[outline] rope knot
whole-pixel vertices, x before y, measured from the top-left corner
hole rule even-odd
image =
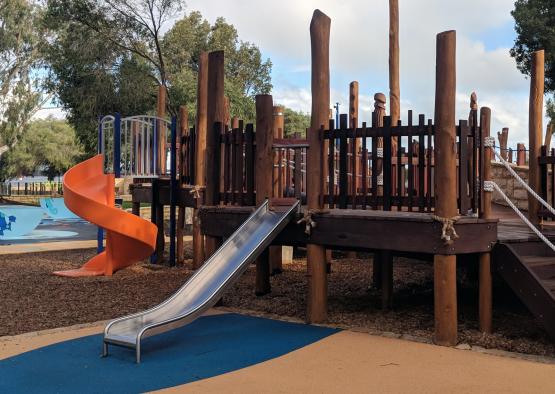
[[[309,237],[311,234],[312,228],[316,228],[317,224],[312,218],[313,213],[314,215],[314,210],[308,210],[304,212],[304,216],[299,220],[298,219],[297,224],[300,224],[305,223],[305,232]]]
[[[194,185],[192,189],[190,190],[190,194],[192,194],[194,195],[194,199],[199,199],[200,197],[200,191],[204,189],[204,187],[198,185]]]
[[[492,181],[484,181],[483,190],[486,192],[493,192],[495,187],[495,183]]]
[[[454,227],[455,222],[460,219],[460,216],[456,216],[451,218],[446,218],[435,215],[432,215],[432,219],[442,224],[442,231],[441,238],[445,243],[447,245],[451,245],[455,239],[459,238]]]
[[[491,148],[495,147],[495,138],[491,136],[488,136],[484,137],[484,147],[489,147]]]

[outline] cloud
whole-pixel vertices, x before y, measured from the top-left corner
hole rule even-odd
[[[51,117],[55,119],[65,119],[67,116],[67,112],[65,111],[61,108],[54,108],[50,107],[50,108],[41,109],[36,112],[32,118],[34,120],[41,119],[45,119]]]
[[[188,10],[198,10],[211,21],[220,15],[237,27],[241,39],[253,42],[261,48],[263,54],[279,61],[274,63],[274,100],[298,110],[310,111],[310,46],[309,25],[314,9],[319,8],[332,19],[330,43],[331,95],[332,104],[339,100],[346,112],[348,101],[348,83],[353,80],[359,80],[361,120],[370,120],[374,93],[380,90],[388,95],[388,7],[386,1],[347,0],[342,2],[327,0],[283,0],[279,2],[258,2],[250,0],[188,0]],[[489,50],[487,44],[490,33],[513,22],[510,14],[515,0],[469,0],[462,2],[439,0],[400,0],[401,96],[402,110],[413,109],[415,113],[424,113],[429,117],[433,116],[435,85],[435,41],[437,32],[453,29],[457,30],[457,116],[465,119],[468,115],[470,92],[477,91],[480,105],[489,105],[492,110],[492,133],[509,126],[509,145],[527,140],[528,108],[527,102],[529,83],[517,69],[509,53],[508,45]]]

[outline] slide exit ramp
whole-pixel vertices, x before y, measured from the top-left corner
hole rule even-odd
[[[223,294],[241,275],[248,267],[271,243],[292,218],[299,207],[299,201],[285,207],[277,207],[271,210],[267,199],[223,244],[185,284],[174,294],[164,302],[148,310],[113,320],[104,329],[103,356],[108,356],[108,345],[115,345],[136,349],[136,362],[140,364],[141,354],[141,340],[182,326],[190,323],[214,305],[221,298]]]

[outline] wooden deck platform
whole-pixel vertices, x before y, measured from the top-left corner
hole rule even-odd
[[[327,246],[336,249],[359,250],[371,251],[376,250],[389,250],[402,253],[443,254],[447,255],[484,252],[490,251],[497,239],[497,219],[486,220],[469,217],[461,218],[456,224],[456,230],[460,239],[448,246],[441,238],[442,224],[434,220],[429,213],[336,209],[325,211],[313,213],[312,218],[316,224],[310,235],[305,233],[305,224],[296,224],[304,215],[299,213],[296,221],[292,221],[275,240],[274,244],[291,245],[304,245],[308,243]],[[199,214],[202,232],[209,236],[225,238],[232,234],[254,209],[253,207],[224,206],[212,207],[200,207]]]
[[[514,212],[511,208],[506,207],[495,204],[492,204],[494,218],[495,217],[499,219],[498,228],[498,242],[510,243],[536,241],[539,241],[539,239]],[[555,222],[546,222],[543,227],[542,233],[550,239],[555,241]]]

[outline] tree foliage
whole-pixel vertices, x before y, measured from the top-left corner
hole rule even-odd
[[[40,76],[36,70],[40,63],[41,55],[40,50],[42,44],[46,38],[46,32],[42,23],[42,11],[38,4],[30,0],[1,0],[0,5],[0,156],[17,142],[26,127],[32,116],[40,106],[43,98],[40,80]]]
[[[31,122],[28,130],[22,137],[19,143],[3,156],[0,161],[0,178],[7,179],[19,176],[30,176],[40,172],[51,179],[62,174],[81,159],[83,154],[82,148],[77,142],[75,131],[65,121],[48,118]]]
[[[288,136],[294,133],[299,132],[302,136],[306,135],[306,130],[310,125],[310,115],[302,112],[293,110],[289,108],[285,107],[284,110],[284,134]]]
[[[271,88],[270,74],[271,66],[269,59],[264,61],[258,48],[253,44],[239,40],[237,30],[220,17],[212,26],[197,12],[186,13],[165,34],[161,34],[169,17],[181,12],[180,1],[160,0],[51,0],[48,5],[47,24],[57,34],[45,54],[51,68],[50,89],[57,94],[60,102],[69,114],[68,119],[75,128],[79,139],[83,144],[87,153],[94,154],[96,147],[96,121],[98,115],[118,112],[127,115],[152,112],[155,107],[157,87],[161,83],[167,87],[169,100],[168,109],[170,114],[177,114],[179,105],[185,105],[189,108],[190,120],[194,120],[199,55],[203,51],[224,49],[226,58],[226,94],[230,99],[231,113],[247,120],[254,120],[254,95],[269,92]]]
[[[546,72],[545,73],[545,88],[546,92],[555,92],[555,28],[555,6],[552,0],[517,0],[512,15],[515,20],[515,28],[517,35],[514,45],[510,52],[515,59],[519,70],[526,75],[530,75],[530,69],[531,53],[537,50],[544,49],[545,53]]]

